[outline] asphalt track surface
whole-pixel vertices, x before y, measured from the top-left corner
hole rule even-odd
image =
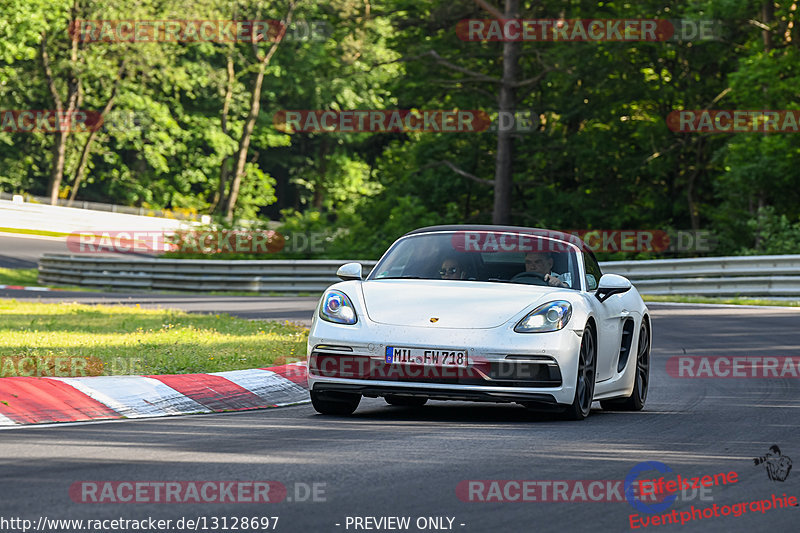
[[[0,232],[0,268],[9,268],[22,269],[37,268],[39,260],[44,253],[51,253],[67,254],[74,253],[69,250],[65,237],[54,237]],[[119,256],[130,259],[132,255],[140,257],[151,257],[146,254],[115,254],[111,253],[102,255]]]
[[[48,303],[71,302],[86,304],[123,305],[139,305],[143,308],[155,309],[162,308],[181,309],[189,312],[208,313],[212,314],[225,313],[243,318],[288,321],[310,326],[312,313],[319,299],[318,297],[299,297],[237,296],[143,292],[137,293],[111,293],[68,291],[54,291],[44,292],[9,289],[0,289],[0,298],[14,299],[24,301]]]
[[[800,355],[800,311],[787,309],[652,305],[654,340],[650,393],[645,410],[637,413],[606,412],[598,408],[583,422],[568,422],[510,405],[433,402],[420,409],[389,407],[381,400],[366,399],[352,417],[322,417],[308,405],[260,411],[141,420],[0,430],[0,518],[118,519],[205,517],[208,531],[234,531],[212,526],[212,518],[232,517],[279,516],[277,532],[399,531],[347,527],[347,517],[411,517],[411,527],[400,531],[421,531],[414,522],[420,517],[453,517],[452,530],[476,532],[571,531],[630,531],[629,516],[638,512],[626,502],[472,502],[460,500],[455,489],[464,480],[622,480],[638,462],[659,460],[686,478],[735,471],[739,482],[713,488],[708,500],[677,500],[666,512],[769,499],[772,494],[800,496],[800,471],[791,472],[785,482],[770,481],[764,468],[752,462],[775,443],[785,455],[800,460],[800,379],[679,379],[666,375],[666,359],[674,355]],[[278,481],[288,488],[288,499],[279,503],[82,504],[71,501],[68,490],[75,481],[187,481]],[[798,531],[799,507],[700,520],[682,525],[649,526],[648,531]],[[297,501],[296,484],[316,484],[325,491],[315,501]]]
[[[52,237],[5,233],[0,233],[0,268],[36,268],[40,257],[45,253],[69,253],[65,239]]]

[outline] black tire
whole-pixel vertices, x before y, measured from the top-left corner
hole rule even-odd
[[[574,400],[572,404],[563,411],[564,417],[570,420],[583,420],[589,415],[593,401],[596,373],[596,340],[592,326],[587,324],[583,334],[580,348]]]
[[[317,412],[324,415],[335,415],[346,416],[352,414],[359,405],[361,398],[361,394],[344,393],[332,391],[321,391],[311,390],[310,393],[312,405]]]
[[[428,398],[424,397],[408,396],[386,395],[384,398],[387,404],[394,406],[415,407],[422,407],[428,402]]]
[[[637,344],[636,373],[633,390],[630,396],[626,398],[606,400],[601,400],[601,407],[605,410],[630,411],[637,411],[642,410],[646,401],[649,385],[650,347],[650,336],[648,326],[644,320],[640,328],[639,339]]]

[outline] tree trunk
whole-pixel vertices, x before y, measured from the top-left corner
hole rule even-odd
[[[68,135],[68,131],[60,131],[55,134],[55,140],[53,146],[53,158],[49,182],[49,197],[51,205],[57,205],[60,188],[63,178],[63,172],[65,164],[66,141]]]
[[[64,172],[67,139],[69,135],[70,121],[78,105],[80,98],[80,82],[76,76],[76,70],[78,46],[78,39],[72,40],[70,55],[70,65],[71,69],[68,76],[67,106],[64,110],[63,102],[58,93],[51,67],[51,63],[47,49],[47,33],[43,30],[41,44],[41,55],[48,87],[54,102],[57,114],[56,122],[58,130],[55,134],[53,149],[53,158],[48,187],[49,197],[51,205],[57,205],[59,194]],[[74,0],[70,15],[70,24],[74,24],[78,14],[78,1]],[[66,126],[60,119],[66,111]]]
[[[704,143],[701,139],[697,144],[696,149],[694,169],[689,174],[687,181],[687,200],[690,217],[691,227],[693,231],[699,231],[699,214],[697,205],[695,199],[694,191],[696,180],[701,170],[701,165],[703,158]]]
[[[321,148],[319,153],[319,157],[321,162],[321,166],[318,173],[319,174],[318,178],[314,183],[313,200],[312,204],[315,209],[321,210],[323,206],[325,197],[325,184],[329,160],[328,156],[329,148],[328,138],[324,137],[321,141]]]
[[[756,195],[758,200],[758,206],[756,213],[757,228],[754,240],[754,248],[759,251],[761,245],[762,219],[762,210],[765,205],[764,198],[764,194],[760,184],[757,187]],[[762,21],[764,25],[769,26],[772,24],[774,16],[774,7],[773,0],[765,0],[762,6]],[[762,30],[763,48],[766,55],[771,51],[772,45],[771,30]],[[764,96],[764,104],[763,108],[767,109],[770,104],[768,100],[768,85],[764,82],[762,89]]]
[[[773,0],[765,0],[762,6],[762,14],[761,12],[762,23],[768,26],[772,24],[774,17],[774,7]],[[772,47],[772,43],[771,30],[762,30],[762,37],[764,50],[768,52]]]
[[[253,48],[259,61],[259,68],[251,96],[250,109],[247,119],[243,128],[236,157],[236,165],[226,203],[226,220],[231,221],[237,200],[247,159],[247,154],[254,126],[260,110],[260,102],[263,80],[265,71],[284,36],[287,28],[291,22],[294,9],[296,5],[295,1],[291,1],[287,11],[287,15],[275,40],[265,57],[258,57],[257,46],[254,41]]]
[[[223,103],[223,108],[221,118],[221,129],[225,135],[229,135],[228,126],[228,116],[233,93],[235,78],[235,74],[233,56],[233,47],[231,46],[227,55],[227,78],[226,91]],[[226,190],[229,173],[229,167],[230,157],[224,157],[220,165],[220,176],[217,191],[216,191],[209,210],[211,214],[217,212],[226,202]]]
[[[492,218],[493,224],[502,225],[510,223],[512,202],[513,166],[513,147],[514,141],[512,132],[498,128],[498,134],[494,187],[494,202]],[[517,80],[519,49],[519,43],[510,40],[503,43],[503,74],[499,96],[499,111],[514,113],[516,104],[514,84]],[[519,0],[506,0],[504,18],[519,18]]]
[[[247,156],[254,126],[260,110],[260,101],[262,86],[266,63],[261,61],[251,97],[250,110],[242,132],[236,158],[236,165],[231,185],[226,204],[226,219],[230,222],[233,218],[233,212],[236,204],[247,159]]]
[[[98,131],[99,127],[91,130],[82,150],[80,161],[76,170],[71,193],[69,199],[68,206],[71,206],[76,197],[84,176],[91,148]],[[108,114],[112,109],[118,92],[119,84],[124,72],[124,64],[121,64],[110,95],[109,99],[101,112],[99,119],[100,126]]]

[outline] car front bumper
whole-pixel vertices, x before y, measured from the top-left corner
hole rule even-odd
[[[528,334],[514,333],[513,324],[487,329],[452,329],[433,327],[412,327],[377,324],[361,316],[357,325],[339,325],[315,319],[308,342],[308,374],[309,388],[317,392],[351,392],[373,397],[395,394],[427,397],[432,399],[522,403],[542,407],[569,404],[573,402],[582,331],[568,327],[556,332]],[[443,350],[466,350],[470,363],[467,369],[442,368],[419,365],[387,364],[385,357],[386,346]]]

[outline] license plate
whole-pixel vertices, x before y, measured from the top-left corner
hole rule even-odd
[[[428,366],[451,367],[468,367],[468,355],[466,350],[446,350],[396,347],[388,346],[385,353],[385,360],[387,364],[414,364]]]

